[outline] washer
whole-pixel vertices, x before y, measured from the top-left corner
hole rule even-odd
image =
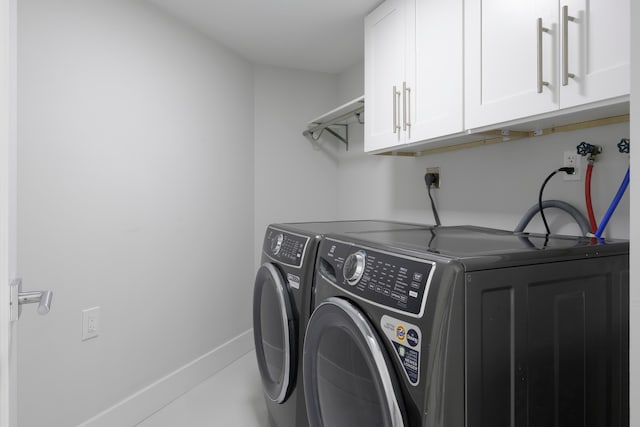
[[[628,242],[527,234],[467,226],[326,236],[318,248],[314,309],[307,326],[304,344],[303,363],[305,397],[311,426],[388,426],[505,427],[509,426],[590,425],[628,426],[628,301]]]
[[[268,411],[272,425],[283,427],[293,426],[300,427],[308,426],[301,378],[303,366],[299,363],[305,330],[312,302],[312,286],[318,245],[323,235],[330,232],[345,234],[376,230],[380,231],[401,230],[425,228],[423,225],[381,221],[340,221],[328,222],[273,224],[267,227],[263,244],[262,263],[256,275],[253,302],[253,328],[257,361]]]

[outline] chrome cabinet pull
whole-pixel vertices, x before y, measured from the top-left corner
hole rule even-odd
[[[393,89],[393,132],[394,134],[399,132],[401,128],[399,124],[399,110],[398,105],[400,98],[400,92],[397,91],[397,88],[394,84]]]
[[[395,134],[397,131],[397,119],[396,112],[397,108],[396,99],[396,86],[394,85],[392,89],[393,91],[392,95],[393,97],[393,133]]]
[[[574,78],[576,74],[569,73],[568,68],[568,25],[570,21],[575,22],[576,21],[575,17],[569,15],[568,11],[568,7],[566,4],[562,9],[562,20],[563,26],[562,30],[563,34],[562,47],[562,85],[567,87],[569,78]]]
[[[543,32],[549,32],[548,28],[543,27],[542,18],[538,18],[537,23],[537,93],[543,93],[543,86],[549,86],[549,82],[543,80],[543,39],[542,41]]]
[[[405,131],[411,126],[410,107],[410,95],[411,89],[407,84],[405,80],[403,83],[403,115],[404,113],[403,122],[403,130]]]

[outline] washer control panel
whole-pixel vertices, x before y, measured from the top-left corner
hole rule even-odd
[[[356,245],[328,238],[324,240],[320,247],[318,268],[321,274],[333,284],[358,297],[380,305],[418,316],[422,315],[430,282],[435,266],[435,262]]]
[[[284,264],[297,267],[301,266],[306,248],[310,239],[309,237],[269,227],[266,232],[263,247],[263,252],[267,254],[273,259]]]

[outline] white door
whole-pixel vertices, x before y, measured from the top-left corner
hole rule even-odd
[[[16,0],[0,0],[0,427],[17,427],[16,359],[17,353],[16,342],[17,324],[10,320],[10,291],[9,284],[15,273],[15,168],[16,164],[15,69]]]
[[[46,291],[27,292],[18,286],[20,280],[16,279],[16,255],[17,163],[17,0],[0,0],[0,427],[18,427],[17,370],[18,350],[17,339],[18,329],[17,324],[22,304],[39,303],[37,313],[44,314],[48,313],[53,293]],[[33,315],[34,311],[29,310],[25,315]]]
[[[411,95],[408,107],[411,119],[410,142],[416,142],[447,135],[463,132],[463,17],[462,0],[418,0],[410,2],[410,6],[415,9],[415,19],[410,20],[408,28],[408,52],[407,79],[410,83]]]
[[[559,93],[557,78],[557,68],[558,8],[557,1],[550,0],[544,1],[529,0],[517,1],[491,0],[465,0],[465,127],[471,129],[551,111],[558,109]],[[538,19],[548,31],[538,31]],[[539,87],[538,80],[548,82],[545,86]]]
[[[629,18],[630,4],[629,0],[608,0],[604,2],[581,0],[564,0],[559,3],[561,7],[560,26],[567,26],[566,32],[567,38],[566,42],[561,38],[561,55],[566,55],[568,69],[564,71],[564,57],[562,57],[561,73],[574,74],[573,78],[561,79],[560,107],[564,108],[626,95],[630,93],[630,26],[631,22]],[[566,6],[566,19],[563,10]]]
[[[365,124],[364,149],[368,152],[397,146],[405,143],[405,133],[402,129],[402,93],[405,74],[407,11],[407,0],[388,0],[365,18],[365,98],[367,107],[365,109]]]

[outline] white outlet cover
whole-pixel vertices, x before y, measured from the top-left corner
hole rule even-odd
[[[93,307],[82,311],[82,341],[97,337],[99,335],[100,327],[100,307]]]
[[[566,173],[562,172],[563,178],[566,181],[581,181],[581,169],[582,157],[574,150],[566,150],[563,155],[563,167],[574,167],[575,173],[570,175]]]

